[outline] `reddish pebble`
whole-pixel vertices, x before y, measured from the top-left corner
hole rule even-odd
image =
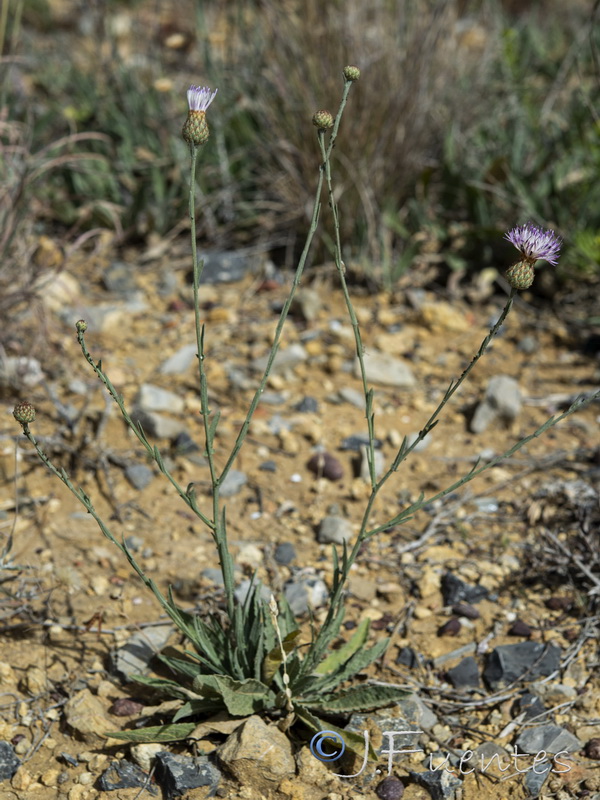
[[[381,800],[400,800],[404,792],[404,785],[399,779],[394,776],[388,776],[379,783],[375,791],[377,796]]]
[[[314,454],[309,460],[307,465],[308,469],[316,475],[324,477],[331,481],[338,481],[343,477],[344,471],[340,462],[333,456],[326,452],[320,452]]]
[[[144,708],[143,704],[130,698],[120,698],[115,700],[109,709],[109,711],[112,715],[122,717],[132,716],[140,713]]]
[[[447,622],[438,629],[438,636],[456,636],[461,630],[462,626],[458,618],[453,617]]]
[[[551,610],[559,611],[563,610],[568,610],[572,605],[572,598],[566,597],[555,596],[546,601],[546,607]]]
[[[475,607],[470,604],[462,602],[458,602],[452,606],[452,612],[458,616],[461,616],[471,620],[479,619],[481,615],[479,611]]]
[[[509,630],[507,634],[514,636],[522,636],[527,637],[531,636],[532,632],[532,628],[528,624],[518,618],[513,624]]]
[[[595,760],[600,760],[600,738],[591,738],[586,744],[584,752],[587,758]]]

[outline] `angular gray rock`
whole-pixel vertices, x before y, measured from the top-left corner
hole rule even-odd
[[[21,763],[20,759],[16,755],[12,746],[9,742],[4,741],[0,741],[0,781],[6,780],[10,780],[17,771]]]
[[[300,616],[309,610],[321,607],[326,603],[329,597],[329,592],[325,583],[318,577],[309,575],[305,576],[298,574],[284,585],[284,594],[289,605],[295,616]]]
[[[207,756],[197,756],[175,755],[165,750],[156,754],[156,778],[164,793],[166,800],[184,796],[189,791],[201,787],[209,787],[206,797],[210,797],[215,795],[221,779],[221,774],[217,767],[209,761]]]
[[[318,533],[318,542],[324,544],[336,544],[340,545],[352,539],[355,535],[354,529],[351,523],[346,519],[339,516],[332,515],[324,517],[319,526]]]
[[[308,354],[305,348],[299,343],[294,343],[284,349],[280,349],[275,358],[272,368],[272,374],[280,374],[292,370],[294,367],[308,359]],[[251,363],[251,368],[257,372],[263,372],[266,367],[269,355],[267,354],[261,357],[253,359]]]
[[[531,682],[538,678],[548,676],[560,667],[561,648],[552,643],[546,644],[539,642],[526,641],[511,645],[501,645],[497,647],[489,654],[483,676],[488,685],[494,690],[521,680]]]
[[[565,729],[553,724],[547,724],[525,729],[518,737],[515,743],[521,752],[535,755],[543,750],[547,753],[554,754],[561,752],[576,752],[582,749],[583,743],[575,736]]]
[[[477,407],[470,424],[470,430],[474,433],[481,433],[497,418],[508,424],[512,423],[520,413],[522,408],[522,398],[518,382],[512,377],[505,375],[498,375],[491,378],[488,383],[484,399]]]
[[[171,391],[153,384],[145,383],[140,386],[135,402],[136,407],[145,412],[158,412],[165,411],[176,414],[183,413],[185,404],[183,398]]]
[[[416,384],[416,380],[409,366],[403,361],[394,356],[377,351],[372,350],[365,353],[364,358],[365,368],[368,382],[372,383],[400,388],[413,388]],[[355,377],[360,377],[360,366],[357,358],[353,369]]]
[[[125,678],[138,674],[144,674],[148,672],[150,661],[166,644],[173,631],[173,625],[166,624],[155,627],[149,627],[135,633],[126,643],[111,654],[111,669]]]
[[[197,347],[196,343],[183,346],[177,351],[160,364],[159,369],[160,374],[180,374],[186,372],[195,361],[196,363]]]

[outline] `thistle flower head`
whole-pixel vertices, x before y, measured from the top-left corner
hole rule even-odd
[[[333,127],[334,121],[333,117],[330,112],[325,110],[321,110],[316,112],[313,116],[312,121],[315,126],[321,130],[325,130]]]
[[[216,95],[218,90],[216,89],[211,93],[210,87],[202,87],[191,85],[187,92],[188,103],[190,111],[200,111],[205,112],[213,100]]]
[[[27,426],[35,420],[36,415],[36,411],[33,405],[27,401],[21,401],[15,405],[13,412],[14,418],[23,426]]]
[[[358,81],[360,77],[360,70],[357,66],[353,65],[349,65],[344,68],[343,73],[346,80],[353,82]]]
[[[523,260],[532,264],[539,259],[544,259],[554,266],[558,263],[559,252],[563,241],[553,230],[545,230],[530,223],[515,227],[504,236],[522,254]]]
[[[187,119],[183,127],[182,134],[183,138],[191,147],[196,148],[206,143],[209,137],[209,130],[206,118],[206,111],[216,95],[218,89],[215,89],[213,93],[209,87],[200,87],[193,85],[187,90],[187,95],[189,110]]]

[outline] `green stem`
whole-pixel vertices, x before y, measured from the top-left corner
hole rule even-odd
[[[179,495],[209,529],[214,530],[213,522],[199,510],[194,495],[186,492],[170,473],[164,464],[158,448],[151,446],[141,428],[134,423],[126,409],[122,396],[118,394],[115,388],[103,370],[101,362],[95,363],[90,354],[85,343],[83,330],[77,328],[77,338],[85,358],[108,391],[112,398],[116,402],[125,421],[147,452],[156,463],[159,469],[167,478],[174,487]]]
[[[191,167],[189,199],[189,207],[193,271],[193,289],[194,311],[202,419],[203,423],[206,452],[210,476],[212,492],[213,535],[216,545],[223,578],[228,615],[232,625],[235,615],[234,588],[235,589],[232,558],[228,548],[227,531],[224,517],[221,513],[219,492],[220,484],[214,460],[214,440],[219,417],[217,413],[211,422],[208,396],[208,383],[205,365],[205,349],[204,345],[205,329],[200,317],[199,298],[199,284],[204,265],[203,260],[199,262],[197,252],[195,207],[195,190],[198,147],[191,146]]]
[[[327,150],[327,156],[319,169],[319,175],[311,221],[304,247],[297,267],[289,294],[283,306],[275,332],[273,342],[265,369],[231,453],[222,471],[218,483],[222,482],[231,468],[240,450],[247,435],[250,424],[265,388],[276,356],[279,349],[282,331],[303,273],[308,255],[317,229],[320,212],[320,201],[327,161],[334,145],[342,115],[345,107],[350,86],[346,84]],[[318,137],[321,145],[323,137]]]
[[[164,596],[152,579],[147,576],[137,562],[125,542],[119,542],[102,519],[95,509],[88,495],[80,488],[75,487],[64,469],[58,469],[51,461],[30,431],[28,425],[22,423],[23,433],[33,446],[41,460],[47,467],[71,492],[82,504],[97,523],[103,535],[125,555],[131,566],[143,582],[152,592],[158,600],[167,614],[182,632],[192,641],[196,640],[194,629],[187,622],[184,616],[175,605]]]

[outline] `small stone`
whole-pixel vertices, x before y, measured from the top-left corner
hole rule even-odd
[[[295,343],[284,349],[280,349],[277,354],[273,363],[271,373],[273,375],[279,375],[292,371],[298,364],[302,363],[308,359],[308,354],[305,348],[299,343]],[[251,368],[257,372],[264,372],[269,358],[269,354],[255,359],[251,363]]]
[[[164,750],[164,745],[157,743],[142,743],[130,746],[130,753],[132,758],[141,769],[146,772],[150,772],[158,753]]]
[[[186,372],[197,359],[197,346],[195,343],[183,346],[178,351],[168,358],[160,365],[159,370],[160,374],[181,374]]]
[[[248,480],[246,473],[242,471],[232,469],[229,471],[219,489],[219,495],[223,498],[231,497],[239,493]]]
[[[370,468],[368,451],[367,447],[363,446],[360,452],[359,474],[360,478],[366,482],[370,482]],[[385,467],[385,459],[381,450],[374,450],[374,459],[375,475],[377,479],[383,474]]]
[[[512,645],[502,645],[497,647],[489,654],[483,676],[485,680],[494,690],[521,680],[533,681],[538,678],[548,676],[560,668],[561,649],[556,645],[528,641]]]
[[[338,395],[342,402],[346,402],[362,410],[365,408],[365,397],[364,393],[352,387],[343,387],[339,390]]]
[[[565,729],[553,724],[546,724],[524,730],[517,738],[515,743],[522,753],[536,754],[542,751],[553,754],[561,752],[576,752],[582,748],[582,743],[578,738]]]
[[[252,716],[237,729],[217,751],[220,762],[239,780],[252,785],[255,791],[266,791],[274,789],[280,781],[295,774],[296,768],[289,739],[274,725],[267,725],[260,717]]]
[[[33,696],[41,695],[48,690],[49,686],[46,670],[38,666],[30,666],[27,670],[25,678],[25,687],[28,693]]]
[[[343,451],[353,451],[360,453],[363,448],[368,447],[369,443],[369,438],[367,434],[354,434],[343,439],[339,449]],[[374,443],[375,450],[381,448],[382,444],[381,440],[376,439]]]
[[[144,674],[148,672],[150,663],[154,657],[166,644],[173,630],[172,625],[167,624],[156,627],[147,628],[132,635],[128,642],[111,654],[111,663],[112,671],[126,678],[139,674]],[[110,727],[115,727],[113,722]]]
[[[133,487],[140,491],[147,487],[152,481],[154,477],[154,473],[152,469],[145,464],[138,463],[140,464],[128,464],[125,469],[125,473],[126,477]]]
[[[300,616],[311,609],[315,609],[321,607],[328,601],[329,593],[327,586],[322,580],[314,576],[305,576],[295,575],[293,579],[284,585],[284,594],[289,605],[295,616]]]
[[[519,711],[525,714],[525,719],[531,719],[539,716],[545,712],[546,708],[544,704],[538,696],[528,691],[523,694],[519,700]]]
[[[64,707],[65,723],[81,739],[87,743],[95,745],[106,744],[106,740],[101,734],[114,728],[114,722],[106,715],[103,705],[88,689],[84,689],[71,697]]]
[[[52,768],[47,770],[41,775],[39,780],[44,786],[51,787],[57,786],[60,774],[60,769]]]
[[[318,533],[318,541],[322,544],[336,544],[341,545],[354,537],[355,533],[352,524],[346,519],[339,516],[332,515],[324,517],[319,526]]]
[[[461,780],[451,773],[444,769],[437,771],[427,770],[423,772],[408,771],[413,781],[427,790],[433,800],[452,800],[455,796],[456,790],[462,786]]]
[[[509,424],[513,422],[521,412],[522,406],[521,394],[518,382],[512,377],[504,375],[496,375],[489,380],[484,399],[477,408],[471,422],[470,428],[473,433],[482,433],[493,420],[497,417]]]
[[[417,653],[410,647],[400,647],[396,661],[396,663],[407,667],[410,669],[415,669],[420,665],[421,659]]]
[[[207,796],[214,796],[221,780],[221,772],[204,756],[193,757],[182,755],[176,755],[164,750],[156,755],[156,778],[167,798],[179,797],[194,789],[201,787],[209,787]]]
[[[148,412],[158,412],[165,411],[177,414],[184,411],[185,404],[183,398],[171,391],[152,384],[145,383],[141,385],[136,398],[135,404],[142,410]]]
[[[536,763],[534,768],[530,769],[526,774],[524,778],[524,785],[529,795],[536,798],[539,794],[551,771],[553,766],[552,762],[549,760],[547,761],[541,761]]]
[[[294,406],[294,410],[300,413],[317,413],[319,409],[318,401],[314,397],[306,396]]]
[[[474,586],[466,583],[456,576],[447,571],[442,578],[441,586],[444,603],[446,605],[451,606],[459,602],[475,603],[488,596],[488,590],[481,586]]]
[[[584,752],[587,758],[594,760],[600,760],[600,737],[596,737],[591,739],[586,743]]]
[[[242,251],[215,251],[203,253],[203,268],[200,282],[201,286],[205,284],[213,285],[240,281],[247,274],[255,271],[259,264],[258,256],[254,256]]]
[[[155,412],[147,412],[134,406],[132,413],[132,420],[141,426],[146,434],[157,438],[161,438],[173,440],[181,434],[185,428],[185,423],[181,420],[176,420]]]
[[[464,617],[470,620],[474,620],[479,619],[481,615],[479,611],[473,606],[467,603],[461,602],[457,602],[452,607],[452,613],[460,617]]]
[[[438,629],[438,636],[455,636],[459,634],[461,630],[462,626],[459,619],[455,617],[453,617],[444,624]]]
[[[399,779],[391,775],[383,779],[377,786],[375,792],[377,796],[381,800],[400,800],[404,792],[404,785]]]
[[[119,698],[113,702],[109,709],[109,713],[115,716],[122,717],[126,717],[139,714],[144,708],[144,704],[131,698],[123,697],[124,698]]]
[[[416,380],[409,366],[399,359],[386,353],[371,350],[365,354],[364,359],[365,370],[368,382],[401,388],[413,388],[416,384]],[[355,363],[354,372],[355,377],[361,377],[360,366],[357,358]]]
[[[10,356],[5,358],[0,358],[0,387],[10,387],[14,389],[32,388],[41,382],[45,377],[41,364],[37,359],[23,356]]]
[[[326,452],[317,452],[309,460],[307,464],[307,468],[316,475],[320,477],[324,477],[331,481],[337,481],[342,479],[344,475],[344,471],[340,462],[333,456]]]
[[[277,545],[274,554],[274,558],[277,563],[283,566],[286,566],[296,559],[296,552],[293,545],[288,542],[284,542]]]
[[[266,460],[268,461],[263,462],[259,465],[259,469],[266,472],[275,473],[277,470],[277,465],[275,461],[271,460]]]
[[[420,310],[422,322],[432,330],[436,332],[463,333],[470,329],[471,325],[466,313],[456,309],[455,307],[445,301],[431,302],[430,301],[421,303]]]
[[[478,665],[476,660],[471,655],[461,660],[458,665],[448,670],[446,674],[448,679],[455,689],[468,688],[477,688],[481,685]]]
[[[322,307],[321,299],[319,293],[313,289],[309,288],[300,288],[296,293],[290,308],[290,313],[308,322],[312,321],[316,319]]]
[[[5,780],[11,780],[21,765],[21,760],[17,757],[11,744],[5,741],[0,741],[0,781]]]
[[[33,781],[33,779],[31,775],[25,767],[20,767],[13,775],[11,782],[11,786],[18,791],[27,791]]]
[[[508,631],[508,635],[514,636],[527,637],[531,636],[533,631],[531,627],[526,623],[520,619],[516,619]]]
[[[157,795],[157,789],[149,781],[149,776],[137,765],[123,759],[120,761],[113,761],[109,767],[103,772],[98,781],[99,789],[105,792],[114,791],[119,789],[140,788],[144,788],[153,795]]]

